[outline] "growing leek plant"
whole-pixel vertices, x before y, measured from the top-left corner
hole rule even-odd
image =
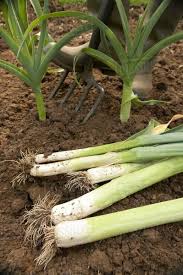
[[[81,33],[89,30],[93,27],[92,24],[86,24],[81,26],[67,34],[58,41],[52,49],[45,54],[43,49],[48,38],[47,27],[47,20],[43,20],[39,25],[40,33],[40,38],[38,43],[33,33],[29,33],[25,40],[24,37],[25,32],[29,25],[27,6],[27,0],[2,0],[0,3],[0,8],[2,12],[5,23],[5,25],[0,27],[0,35],[8,45],[10,49],[16,56],[21,67],[19,67],[9,62],[0,59],[0,67],[15,75],[32,88],[35,95],[38,114],[40,122],[46,120],[46,113],[44,101],[41,89],[41,83],[50,62],[53,58],[58,49],[67,44],[76,36],[81,34]],[[41,16],[43,14],[48,12],[48,0],[45,0],[43,8],[40,5],[39,0],[30,0],[37,16]],[[64,11],[62,15],[64,16]],[[22,46],[23,39],[24,41]]]
[[[34,92],[36,100],[37,108],[40,120],[45,120],[46,115],[43,97],[41,91],[41,82],[43,75],[42,76],[38,74],[40,65],[43,57],[42,54],[42,50],[47,33],[46,30],[46,22],[41,24],[40,28],[42,35],[38,46],[35,45],[34,39],[34,35],[29,35],[26,40],[24,46],[23,46],[19,55],[18,60],[23,68],[20,68],[4,60],[0,60],[0,66],[18,77],[24,82],[31,87]],[[23,0],[17,0],[13,1],[9,0],[1,1],[0,5],[5,23],[5,27],[0,27],[0,35],[5,41],[14,54],[17,55],[17,53],[23,37],[23,35],[28,26],[27,5],[27,1]],[[37,4],[36,9],[38,11],[38,15],[42,14],[42,9]],[[47,8],[47,1],[45,1],[43,12],[46,12]]]
[[[163,0],[155,12],[147,22],[146,17],[151,4],[150,0],[143,15],[139,19],[135,33],[132,38],[130,30],[129,22],[123,5],[121,0],[115,0],[119,11],[125,39],[125,45],[123,45],[110,28],[109,28],[102,22],[95,17],[81,12],[70,11],[64,12],[56,12],[43,15],[32,22],[25,33],[23,42],[21,48],[24,44],[24,42],[35,27],[46,19],[64,16],[70,16],[79,18],[83,20],[87,20],[91,23],[98,27],[110,43],[116,54],[118,61],[99,51],[89,48],[83,49],[83,52],[102,62],[115,71],[117,75],[123,80],[122,102],[121,103],[120,118],[122,122],[127,122],[130,116],[132,102],[139,104],[153,104],[159,102],[155,100],[142,101],[135,95],[132,89],[132,84],[135,76],[145,63],[153,58],[158,52],[172,43],[176,42],[183,39],[183,32],[181,31],[170,36],[160,41],[149,49],[144,51],[145,44],[153,28],[172,0]]]
[[[105,64],[115,71],[118,76],[122,79],[123,83],[122,98],[120,114],[120,118],[122,122],[127,122],[130,116],[132,102],[139,104],[155,104],[159,102],[155,100],[142,101],[135,95],[132,89],[132,84],[135,76],[138,71],[142,68],[145,63],[149,61],[161,50],[171,44],[183,38],[183,33],[182,31],[172,35],[160,41],[147,50],[144,51],[145,45],[148,38],[152,30],[159,19],[165,10],[168,6],[172,0],[163,0],[162,2],[152,16],[147,20],[146,16],[148,13],[152,0],[149,1],[145,11],[143,15],[139,19],[137,25],[136,30],[133,37],[130,31],[129,23],[123,4],[121,0],[115,0],[118,8],[123,28],[125,43],[125,47],[118,40],[118,50],[116,41],[111,41],[111,40],[108,34],[108,30],[102,30],[114,49],[118,57],[118,63],[113,59],[105,54],[93,49],[86,48],[82,51],[93,57],[97,59]]]

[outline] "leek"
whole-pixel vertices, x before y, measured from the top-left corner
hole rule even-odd
[[[58,247],[62,248],[75,246],[93,242],[105,239],[127,233],[160,225],[176,222],[183,221],[183,198],[179,198],[181,199],[177,199],[136,208],[131,209],[118,212],[110,214],[73,221],[68,221],[62,222],[53,227],[46,230],[46,234],[44,238],[45,242],[43,246],[41,255],[37,259],[37,263],[40,265],[47,265],[54,255]]]
[[[138,162],[146,162],[166,158],[168,157],[183,156],[183,143],[177,143],[158,145],[160,146],[154,146],[138,147],[128,150],[120,152],[111,152],[101,155],[92,156],[73,159],[60,162],[50,163],[39,165],[41,164],[36,164],[31,168],[30,173],[31,176],[38,177],[50,176],[72,172],[105,165],[119,164],[123,163]],[[156,138],[161,137],[164,141],[164,136],[155,136]],[[175,134],[167,134],[168,136]]]
[[[68,174],[69,180],[67,184],[66,183],[66,187],[70,190],[74,188],[78,188],[82,190],[86,190],[88,191],[97,187],[97,184],[107,181],[108,181],[121,176],[141,169],[151,164],[147,163],[147,164],[128,163],[124,163],[126,164],[120,164],[105,166],[89,169],[85,171],[76,172]]]
[[[147,104],[151,105],[153,104],[162,103],[161,101],[153,100],[146,101],[142,101],[134,94],[133,89],[133,83],[135,76],[140,69],[148,62],[154,58],[162,49],[179,40],[183,39],[183,33],[182,31],[165,38],[158,42],[149,49],[145,50],[145,46],[151,32],[161,16],[168,6],[172,0],[162,0],[157,9],[151,16],[147,21],[146,13],[147,15],[151,2],[150,0],[147,6],[146,10],[143,16],[139,17],[138,23],[134,35],[130,32],[130,26],[127,17],[123,3],[123,1],[119,0],[115,0],[119,13],[123,30],[125,41],[125,46],[121,45],[122,48],[119,54],[116,49],[117,42],[110,39],[111,34],[110,34],[109,30],[102,28],[98,24],[98,26],[104,33],[104,34],[113,48],[118,58],[117,61],[105,54],[97,50],[89,48],[84,48],[82,52],[86,53],[92,57],[95,58],[109,67],[122,79],[123,83],[122,96],[120,112],[120,120],[123,122],[127,122],[130,116],[131,109],[132,103],[141,104]],[[120,43],[119,39],[117,43]]]

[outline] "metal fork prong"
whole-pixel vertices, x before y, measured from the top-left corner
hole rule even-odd
[[[58,83],[53,90],[49,97],[49,99],[51,99],[56,96],[59,92],[60,89],[69,73],[69,72],[68,70],[64,70],[64,71],[61,75],[60,79]]]
[[[60,106],[63,107],[63,106],[74,92],[74,91],[77,86],[77,82],[75,80],[71,85],[66,94],[60,103]]]
[[[96,100],[95,103],[84,119],[82,123],[83,123],[83,124],[87,122],[90,117],[94,115],[98,106],[102,100],[105,94],[105,92],[104,88],[100,86],[100,85],[96,83],[95,86],[96,90],[99,94],[99,95]]]
[[[75,112],[78,112],[81,108],[83,104],[86,99],[89,92],[93,85],[90,83],[88,83],[83,89],[81,98],[80,99],[78,104],[75,109]]]

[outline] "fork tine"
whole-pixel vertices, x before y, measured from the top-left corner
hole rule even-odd
[[[92,72],[91,74],[91,70],[83,73],[77,73],[77,78],[79,82],[81,78],[86,84],[86,85],[83,89],[81,97],[75,109],[75,112],[78,112],[81,108],[89,93],[92,88],[95,88],[98,93],[98,96],[93,106],[88,113],[84,119],[82,123],[86,123],[90,117],[94,115],[98,106],[102,100],[104,96],[105,92],[102,86],[99,85],[94,78]],[[52,92],[48,99],[50,99],[54,97],[58,94],[59,90],[64,82],[69,73],[69,70],[64,70],[58,84]],[[62,100],[61,99],[60,106],[63,107],[64,105],[68,100],[71,96],[73,94],[78,82],[74,81],[73,81]]]
[[[88,83],[87,86],[84,87],[82,93],[82,95],[80,99],[78,104],[75,109],[75,112],[78,112],[81,108],[89,92],[93,85],[90,83]]]
[[[84,119],[82,123],[83,123],[83,124],[87,122],[90,117],[94,115],[98,106],[102,100],[105,94],[105,91],[103,87],[96,83],[95,86],[96,89],[99,94],[99,95],[96,100],[95,103]]]
[[[69,72],[68,70],[64,70],[64,71],[61,75],[60,79],[58,83],[53,90],[49,97],[49,99],[51,99],[57,95],[58,94],[61,87],[69,73]]]
[[[66,94],[60,103],[60,106],[63,107],[63,106],[74,92],[74,91],[77,86],[77,82],[75,80],[71,85]],[[80,76],[77,77],[78,81],[80,80]]]

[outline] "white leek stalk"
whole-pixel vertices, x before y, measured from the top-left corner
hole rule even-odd
[[[88,243],[105,239],[123,234],[164,224],[175,222],[183,221],[183,198],[168,201],[145,206],[131,209],[114,213],[80,220],[72,221],[68,221],[62,222],[53,227],[46,232],[45,239],[41,255],[37,259],[37,263],[41,265],[43,264],[46,265],[51,259],[54,255],[56,251],[57,247],[65,248]]]
[[[87,219],[72,221],[66,221],[58,224],[54,227],[56,242],[58,247],[70,247],[75,245],[79,245],[115,236],[126,233],[132,232],[137,230],[159,225],[162,224],[183,221],[183,198],[174,200],[155,204],[136,208],[115,213],[111,214],[88,218]]]
[[[78,171],[90,168],[102,166],[107,165],[118,164],[132,162],[144,162],[161,159],[163,158],[177,156],[183,156],[183,143],[170,143],[172,144],[167,144],[156,146],[137,147],[126,151],[119,152],[115,152],[107,153],[102,155],[98,155],[86,157],[77,158],[69,160],[59,162],[43,164],[35,164],[32,168],[30,172],[31,175],[37,177],[51,176],[65,173],[69,173],[74,171]]]
[[[69,178],[70,178],[66,186],[70,191],[74,188],[78,188],[82,190],[84,189],[88,191],[95,188],[98,183],[100,183],[111,180],[113,179],[127,174],[141,169],[151,164],[149,163],[145,164],[129,163],[123,163],[125,164],[120,164],[105,166],[94,168],[89,169],[86,171],[78,172],[74,172],[70,174],[68,174]]]
[[[85,172],[86,176],[91,183],[91,184],[95,184],[110,180],[124,175],[141,169],[148,165],[147,164],[143,164],[130,163],[126,164],[120,164],[108,166],[99,167],[90,169]]]

